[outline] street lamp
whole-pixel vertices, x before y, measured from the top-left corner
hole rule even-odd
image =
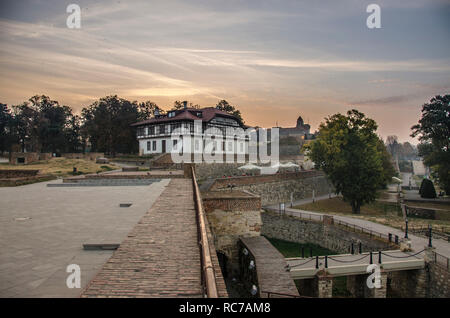
[[[429,240],[428,247],[432,247],[432,226],[430,223],[428,226],[429,233],[428,234]]]
[[[408,220],[406,217],[405,222],[406,226],[405,227],[405,234],[404,238],[408,239]]]

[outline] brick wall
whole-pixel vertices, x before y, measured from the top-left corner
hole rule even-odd
[[[10,164],[27,164],[38,161],[39,159],[39,153],[35,152],[21,153],[23,152],[12,152],[10,158]],[[23,162],[19,162],[22,160],[23,160]]]
[[[228,190],[227,186],[231,184],[235,185],[236,189],[240,190],[244,190],[257,195],[261,196],[262,205],[273,204],[283,202],[288,203],[291,199],[291,193],[293,200],[296,200],[311,196],[314,188],[316,196],[328,194],[333,189],[325,177],[322,172],[310,170],[312,171],[291,172],[269,175],[237,177],[222,179],[218,179],[211,185],[210,190],[223,191]]]

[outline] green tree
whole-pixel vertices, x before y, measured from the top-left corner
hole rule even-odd
[[[419,193],[422,198],[430,198],[432,199],[437,197],[436,192],[432,181],[428,179],[423,179],[421,184]]]
[[[83,126],[83,132],[91,143],[93,151],[105,152],[114,156],[117,153],[132,153],[137,152],[138,146],[135,128],[130,125],[139,121],[148,114],[141,114],[137,102],[132,102],[118,97],[115,95],[105,97],[95,102],[87,108],[83,108],[82,112]]]
[[[160,110],[160,107],[155,103],[149,100],[149,101],[142,102],[138,104],[138,107],[140,120],[145,120],[151,118],[154,114],[156,109]]]
[[[11,127],[13,121],[13,117],[10,110],[7,106],[8,105],[0,103],[0,153],[3,153],[5,151],[10,151],[10,148],[12,144],[12,137],[13,139]]]
[[[216,104],[216,108],[220,110],[224,111],[236,117],[243,123],[244,123],[244,121],[243,119],[240,111],[236,109],[236,107],[231,105],[225,100],[221,100]]]
[[[420,143],[418,147],[419,155],[424,158],[424,163],[432,168],[437,174],[438,178],[438,182],[442,189],[448,194],[450,194],[450,94],[442,96],[439,95],[432,98],[429,103],[425,103],[422,107],[422,116],[418,123],[412,127],[412,137],[418,136]]]
[[[360,214],[360,208],[363,204],[373,202],[376,198],[377,190],[384,186],[392,176],[390,161],[384,152],[385,148],[381,146],[382,142],[376,134],[377,124],[373,119],[366,118],[364,114],[356,110],[347,111],[347,116],[340,114],[336,114],[327,118],[325,123],[321,123],[317,139],[304,146],[307,154],[315,164],[317,168],[322,169],[327,175],[334,186],[337,194],[341,193],[345,201],[350,203],[353,213]]]

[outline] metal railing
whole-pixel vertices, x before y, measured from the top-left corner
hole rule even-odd
[[[449,271],[450,271],[450,259],[447,257],[438,253],[433,251],[433,262],[443,267]]]
[[[207,235],[206,226],[206,216],[203,207],[202,201],[195,174],[194,168],[195,167],[191,166],[191,170],[193,183],[194,197],[197,215],[197,220],[199,240],[201,252],[202,278],[207,298],[218,298],[218,294],[216,280],[212,260],[210,247]]]
[[[446,240],[450,242],[450,234],[446,228],[444,227],[433,226],[432,229],[432,237],[434,238],[438,238]],[[429,230],[428,226],[420,226],[412,227],[408,226],[408,231],[413,234],[423,235],[424,236],[428,237],[429,235]],[[400,230],[404,231],[405,229],[402,225]]]
[[[275,296],[281,296],[284,298],[313,298],[313,297],[298,295],[282,293],[277,292],[265,291],[261,291],[261,294],[265,294],[268,295],[264,298],[273,298],[272,295]]]
[[[349,223],[333,218],[333,224],[336,225],[345,227],[350,230],[354,232],[358,232],[362,233],[367,234],[372,238],[378,238],[387,241],[387,243],[397,247],[399,238],[397,235],[397,241],[394,241],[395,235],[391,234],[386,234],[382,233],[353,224]],[[274,212],[280,215],[287,215],[301,218],[307,220],[320,222],[324,223],[324,215],[319,214],[315,214],[299,211],[290,211],[282,210],[275,208],[265,208],[265,210]]]

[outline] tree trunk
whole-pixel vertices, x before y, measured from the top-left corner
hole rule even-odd
[[[361,204],[360,203],[356,201],[352,201],[351,203],[352,209],[352,213],[355,214],[360,214],[360,208]]]

